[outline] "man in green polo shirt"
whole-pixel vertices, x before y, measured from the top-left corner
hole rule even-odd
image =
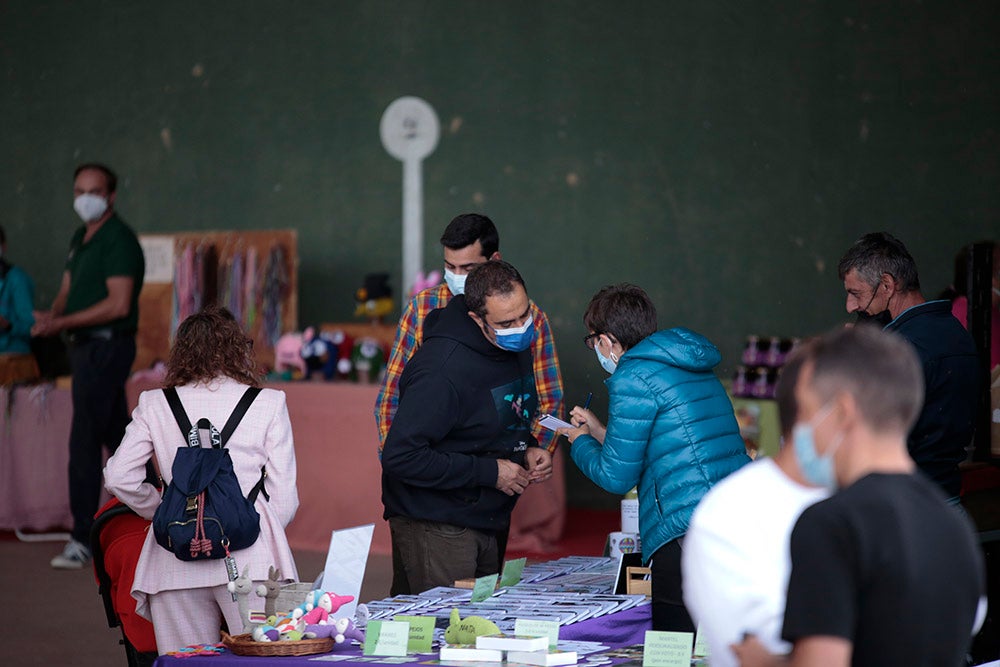
[[[107,447],[112,453],[120,443],[129,419],[124,386],[136,354],[135,337],[138,321],[138,296],[142,287],[145,265],[142,249],[133,230],[120,219],[114,211],[117,177],[107,166],[89,162],[78,167],[74,175],[74,208],[84,223],[73,236],[59,291],[49,312],[37,312],[32,334],[46,336],[65,331],[70,344],[69,354],[73,377],[72,390],[73,414],[70,438],[69,483],[70,503],[73,519],[72,537],[61,553],[51,560],[52,568],[79,569],[90,560],[89,535],[98,506],[102,484],[102,448]]]

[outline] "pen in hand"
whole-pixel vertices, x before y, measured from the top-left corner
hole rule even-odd
[[[589,392],[587,397],[583,406],[583,409],[589,409],[590,404],[593,396],[592,392]]]

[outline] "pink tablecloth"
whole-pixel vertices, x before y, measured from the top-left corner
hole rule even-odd
[[[68,440],[72,411],[69,391],[54,388],[51,384],[34,387],[22,387],[14,390],[0,389],[0,530],[44,531],[71,527],[72,519],[69,509],[68,478]]]

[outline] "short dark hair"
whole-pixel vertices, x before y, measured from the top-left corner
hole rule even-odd
[[[507,262],[500,260],[492,260],[476,265],[469,273],[465,285],[465,297],[467,308],[483,319],[486,314],[486,298],[497,294],[504,295],[514,292],[516,283],[525,288],[524,281],[517,269]]]
[[[775,388],[775,399],[778,409],[780,435],[786,438],[791,435],[798,417],[798,405],[795,395],[795,388],[804,362],[805,354],[804,346],[810,345],[807,341],[803,346],[798,348],[790,354],[781,369]]]
[[[626,349],[630,349],[657,330],[657,320],[656,309],[647,293],[639,287],[628,283],[604,286],[593,296],[584,314],[584,324],[591,332],[611,335]]]
[[[75,180],[80,173],[87,170],[95,170],[101,172],[105,177],[109,194],[115,192],[117,187],[117,175],[107,166],[101,163],[91,162],[81,164],[75,168],[73,179]]]
[[[838,328],[818,339],[805,348],[805,362],[812,362],[811,388],[825,404],[834,399],[839,392],[846,392],[853,396],[863,419],[876,432],[896,431],[906,435],[918,416],[924,400],[924,382],[922,370],[913,346],[897,334],[880,330],[876,327],[856,326]]]
[[[915,261],[901,241],[886,232],[872,232],[864,235],[853,244],[839,261],[838,268],[839,279],[843,280],[852,269],[856,270],[862,280],[872,287],[876,287],[881,280],[882,274],[889,274],[898,282],[902,291],[907,292],[921,289]]]
[[[484,258],[488,259],[495,253],[499,251],[499,236],[495,225],[487,216],[474,213],[457,215],[448,225],[439,240],[442,245],[452,250],[459,250],[480,241]]]

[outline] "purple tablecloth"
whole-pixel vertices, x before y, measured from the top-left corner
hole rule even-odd
[[[651,629],[650,605],[646,605],[618,613],[592,619],[560,628],[560,639],[583,641],[599,641],[613,648],[644,643],[644,631]],[[267,667],[272,665],[276,667],[316,667],[325,663],[321,661],[309,661],[317,656],[247,657],[226,653],[213,656],[196,656],[185,658],[159,656],[153,667],[192,667],[203,664],[219,667]],[[365,662],[356,661],[349,659],[332,663],[341,667],[362,667],[374,664],[369,657]],[[360,646],[339,652],[360,657]],[[426,659],[436,659],[436,654],[428,654]]]

